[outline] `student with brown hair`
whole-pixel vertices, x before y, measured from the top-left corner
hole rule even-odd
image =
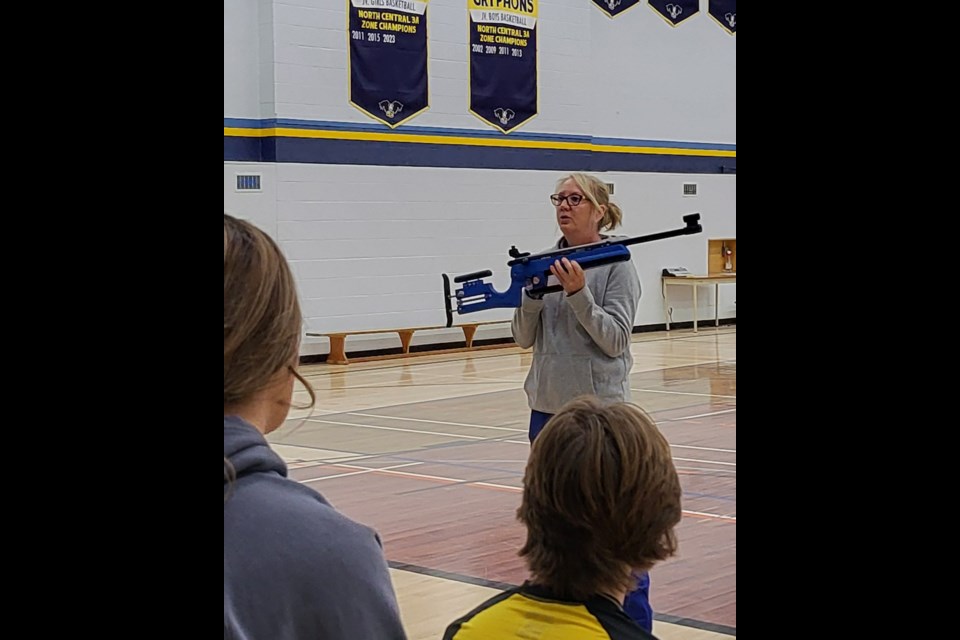
[[[625,595],[634,587],[636,574],[677,553],[674,529],[681,519],[681,488],[668,443],[650,416],[633,403],[608,404],[594,397],[580,397],[563,406],[533,442],[525,473],[523,496],[516,516],[527,528],[527,541],[519,553],[525,559],[532,577],[522,585],[496,595],[448,626],[443,640],[503,640],[533,638],[572,639],[589,637],[616,640],[650,640],[654,636],[623,612]]]
[[[294,379],[301,382],[315,403],[313,388],[297,372],[302,321],[295,283],[288,264],[275,242],[257,226],[224,213],[224,640],[355,640],[359,638],[405,640],[396,598],[377,532],[340,514],[316,491],[287,477],[287,465],[270,447],[264,436],[282,426],[290,410]]]

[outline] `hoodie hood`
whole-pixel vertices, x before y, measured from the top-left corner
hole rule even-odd
[[[248,474],[273,472],[283,477],[287,477],[287,467],[283,460],[272,450],[261,432],[253,426],[237,416],[224,416],[224,457],[228,459],[234,468],[238,479]]]

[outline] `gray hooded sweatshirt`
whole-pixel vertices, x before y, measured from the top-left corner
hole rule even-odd
[[[237,416],[224,416],[224,454],[236,470],[236,480],[224,486],[224,640],[406,640],[380,538],[375,531],[340,514],[316,491],[287,477],[287,467],[258,430]]]
[[[580,395],[594,395],[609,402],[630,401],[629,375],[633,362],[630,348],[633,325],[641,293],[639,277],[631,261],[624,261],[585,269],[586,287],[568,297],[565,292],[549,293],[538,301],[524,294],[521,305],[514,313],[511,329],[514,339],[521,348],[533,348],[533,361],[524,385],[530,409],[554,415],[566,402]],[[561,248],[559,241],[551,250]]]

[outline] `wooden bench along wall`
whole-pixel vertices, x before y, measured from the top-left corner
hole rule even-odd
[[[511,320],[500,320],[465,323],[446,327],[446,325],[383,329],[333,332],[320,333],[316,332],[306,332],[307,336],[328,338],[330,342],[330,350],[326,362],[330,364],[347,364],[352,361],[358,362],[363,361],[385,359],[440,352],[458,352],[499,347],[510,346],[509,344],[474,346],[473,341],[478,326],[509,323]],[[387,334],[396,333],[400,337],[402,352],[398,354],[386,354],[371,356],[356,357],[351,360],[346,353],[346,336],[378,334]],[[416,331],[448,329],[449,328],[461,328],[466,344],[466,348],[447,348],[440,346],[433,350],[421,351],[411,354],[409,346]]]

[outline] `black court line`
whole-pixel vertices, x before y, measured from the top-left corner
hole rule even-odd
[[[503,591],[513,588],[519,585],[493,581],[466,575],[389,560],[388,565],[394,569],[407,571],[432,577],[436,577],[478,586],[487,587]],[[732,636],[736,637],[736,628],[718,624],[665,614],[655,613],[653,619],[664,622]]]
[[[661,614],[654,612],[654,619],[660,621],[707,631],[715,632],[736,637],[736,628],[723,625],[665,614]]]
[[[469,584],[497,589],[503,591],[513,588],[517,585],[483,579],[456,573],[414,565],[396,561],[389,560],[388,565],[392,568],[407,571],[424,575],[446,579]]]

